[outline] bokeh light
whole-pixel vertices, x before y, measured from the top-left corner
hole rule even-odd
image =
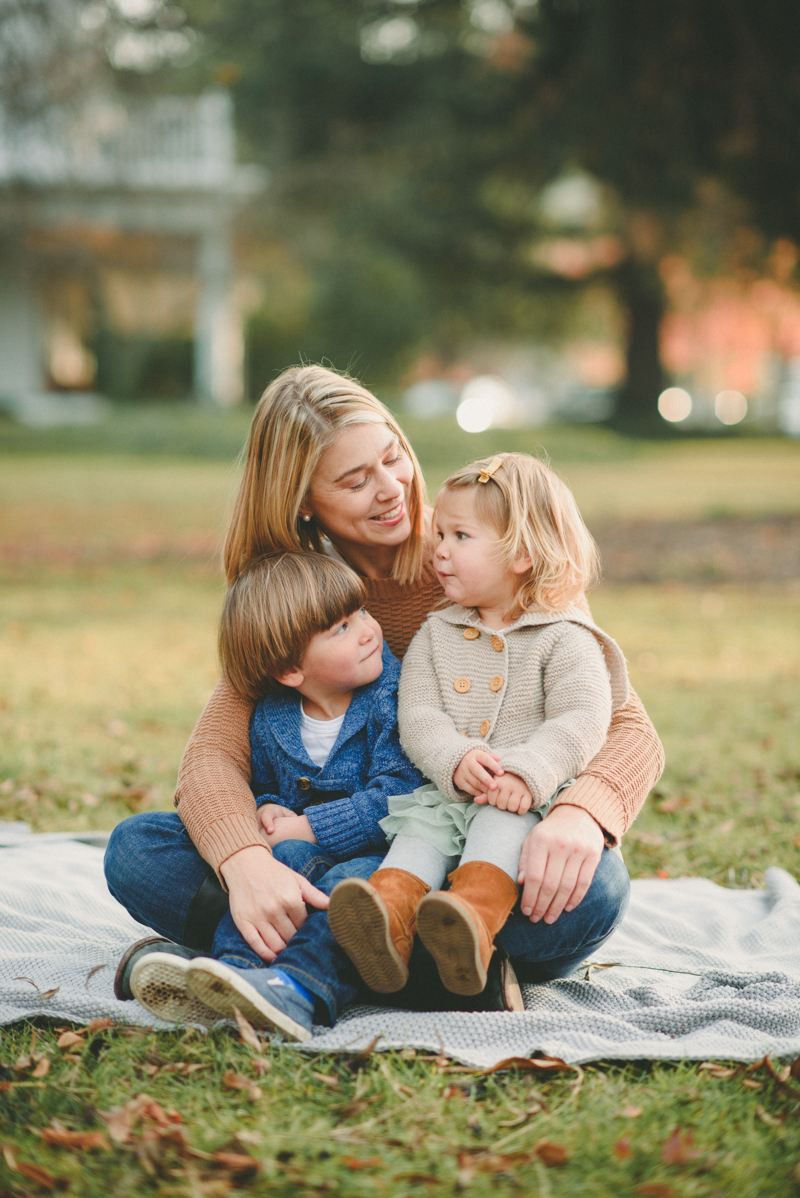
[[[748,410],[747,400],[743,394],[734,390],[724,390],[717,395],[715,401],[715,413],[720,422],[726,425],[732,425],[737,424],[743,420]]]
[[[496,376],[484,375],[474,377],[463,388],[456,414],[457,423],[464,431],[475,433],[484,431],[493,425],[507,427],[519,422],[519,402],[513,388],[502,379]]]
[[[665,420],[675,423],[685,420],[690,414],[692,410],[692,398],[686,390],[676,387],[671,387],[662,392],[658,400],[658,411]]]

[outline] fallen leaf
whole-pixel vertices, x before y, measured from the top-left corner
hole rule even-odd
[[[9,1169],[23,1174],[43,1188],[50,1190],[55,1189],[62,1190],[67,1188],[69,1184],[68,1179],[56,1177],[47,1170],[33,1163],[18,1160],[12,1148],[6,1145],[2,1149],[4,1158]]]
[[[785,1121],[785,1115],[781,1117],[772,1115],[760,1104],[756,1104],[755,1110],[758,1117],[766,1124],[770,1126],[781,1126]]]
[[[41,1136],[43,1143],[56,1147],[60,1147],[82,1151],[97,1148],[106,1148],[110,1147],[105,1135],[101,1132],[76,1132],[58,1128],[46,1128],[41,1131]]]
[[[31,1067],[34,1063],[33,1057],[29,1054],[24,1054],[20,1056],[12,1067],[16,1071],[22,1071]]]
[[[0,1093],[5,1092],[11,1088],[15,1083],[9,1081],[0,1082]]]
[[[629,1136],[624,1136],[613,1146],[612,1151],[615,1157],[621,1160],[631,1158],[634,1154]]]
[[[50,1059],[43,1055],[35,1067],[30,1076],[37,1079],[43,1078],[49,1072],[51,1064]]]
[[[114,1142],[122,1144],[129,1142],[134,1125],[142,1118],[146,1116],[158,1122],[160,1116],[161,1126],[169,1126],[171,1122],[157,1103],[144,1094],[140,1094],[123,1106],[111,1109],[105,1112],[97,1111],[97,1115],[106,1125],[109,1136]]]
[[[669,1165],[680,1165],[688,1163],[702,1155],[702,1149],[692,1149],[693,1134],[691,1130],[681,1133],[680,1129],[676,1129],[663,1145],[661,1155],[664,1162]]]
[[[259,1162],[248,1154],[223,1151],[218,1151],[212,1154],[213,1162],[236,1174],[256,1174],[259,1169]]]
[[[658,1183],[646,1183],[635,1188],[635,1193],[642,1196],[642,1198],[672,1198],[675,1193],[674,1189],[669,1185]]]
[[[533,1153],[548,1167],[556,1167],[565,1165],[569,1159],[569,1153],[565,1147],[547,1139],[543,1139],[536,1144],[533,1149]]]
[[[754,1090],[758,1090],[763,1088],[763,1083],[756,1081],[753,1079],[744,1078],[746,1079],[742,1079],[742,1085],[747,1088]]]
[[[261,1055],[251,1058],[250,1065],[259,1077],[263,1076],[271,1071],[272,1065],[271,1061]],[[192,1071],[203,1066],[189,1066]]]
[[[367,1061],[374,1051],[381,1038],[379,1033],[361,1050],[350,1057],[350,1062],[351,1067],[357,1067]]]
[[[66,1031],[57,1039],[57,1047],[62,1048],[68,1048],[84,1044],[83,1035],[74,1031]]]
[[[223,1085],[227,1088],[246,1093],[249,1101],[257,1101],[263,1097],[263,1093],[260,1088],[253,1083],[252,1080],[240,1074],[236,1073],[233,1069],[228,1069],[223,1077]]]
[[[630,1104],[627,1104],[621,1111],[617,1112],[617,1117],[621,1117],[634,1119],[640,1117],[643,1112],[643,1108],[637,1107]]]
[[[32,979],[25,976],[17,976],[11,980],[18,980],[22,981],[27,982],[33,986],[38,992],[40,989],[36,982]]]
[[[663,880],[669,880],[669,872],[660,868],[655,872],[659,878]]]
[[[662,813],[673,813],[689,805],[690,799],[684,795],[663,800],[657,804],[657,810]]]
[[[88,1026],[88,1031],[91,1033],[95,1033],[115,1026],[115,1020],[108,1018],[97,1018],[92,1020],[91,1020]]]
[[[262,1049],[262,1044],[258,1037],[254,1028],[235,1005],[233,1009],[235,1019],[242,1041],[255,1052],[260,1053]]]
[[[573,1071],[582,1074],[583,1072],[578,1065],[567,1064],[563,1059],[548,1057],[531,1058],[519,1057],[513,1057],[502,1060],[490,1068],[483,1071],[479,1076],[487,1076],[502,1071],[515,1069],[521,1072],[550,1072]]]
[[[89,982],[94,975],[106,968],[108,964],[104,963],[92,968],[87,974],[85,981],[85,988],[88,992]],[[110,1024],[106,1024],[106,1026],[113,1026],[113,1021],[110,1021]]]
[[[351,1170],[356,1171],[371,1168],[376,1168],[382,1166],[384,1162],[381,1157],[373,1157],[361,1159],[351,1156],[342,1156],[341,1160],[344,1165]]]
[[[334,1089],[340,1089],[340,1083],[338,1078],[334,1075],[328,1075],[312,1070],[311,1073],[315,1079]]]

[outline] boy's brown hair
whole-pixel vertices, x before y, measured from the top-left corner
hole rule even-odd
[[[363,606],[365,595],[363,583],[353,569],[320,553],[287,551],[262,556],[247,567],[232,584],[227,593],[220,622],[218,646],[223,673],[236,691],[243,697],[256,702],[268,693],[279,693],[283,688],[277,677],[299,666],[313,636],[328,629]]]

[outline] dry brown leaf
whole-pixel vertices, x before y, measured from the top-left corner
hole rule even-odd
[[[702,1155],[702,1150],[691,1148],[693,1137],[693,1131],[689,1130],[684,1133],[676,1129],[662,1147],[661,1158],[667,1165],[682,1165],[696,1159]]]
[[[265,1057],[260,1055],[251,1058],[250,1065],[259,1077],[266,1075],[271,1071],[272,1063]],[[189,1069],[194,1069],[198,1066],[190,1066]]]
[[[88,1028],[89,1033],[95,1033],[115,1026],[115,1020],[108,1018],[97,1018],[90,1021]]]
[[[324,1084],[334,1089],[339,1090],[340,1088],[340,1082],[338,1077],[334,1075],[327,1075],[323,1073],[311,1070],[312,1077]]]
[[[781,1126],[785,1121],[785,1115],[781,1117],[772,1115],[760,1104],[756,1104],[755,1110],[758,1117],[766,1124],[770,1126]]]
[[[612,968],[618,966],[620,962],[604,963],[596,963],[590,962],[585,972],[584,979],[586,981],[590,980],[592,973],[597,970],[603,970]]]
[[[381,1038],[380,1033],[371,1040],[365,1048],[354,1054],[350,1058],[350,1062],[351,1067],[357,1067],[367,1061],[374,1051]]]
[[[42,1129],[41,1136],[43,1143],[55,1147],[61,1147],[81,1151],[90,1150],[96,1148],[106,1148],[110,1147],[105,1135],[101,1132],[76,1132],[54,1127]]]
[[[62,1048],[68,1048],[84,1044],[83,1034],[72,1031],[66,1031],[57,1039],[57,1047]]]
[[[97,1111],[97,1115],[106,1125],[109,1136],[114,1142],[122,1144],[129,1142],[133,1128],[136,1122],[146,1115],[153,1117],[152,1112],[154,1107],[163,1119],[164,1123],[168,1125],[169,1121],[159,1106],[145,1094],[140,1094],[123,1106],[111,1109],[105,1112]]]
[[[533,1153],[548,1167],[557,1167],[565,1165],[569,1159],[569,1154],[566,1148],[562,1145],[547,1139],[542,1139],[533,1147]]]
[[[754,1090],[759,1090],[763,1087],[763,1083],[757,1081],[753,1079],[744,1078],[746,1079],[742,1079],[742,1085],[747,1088]]]
[[[18,980],[26,982],[32,985],[38,992],[40,989],[37,983],[32,979],[25,976],[17,976],[11,980]]]
[[[45,1077],[50,1070],[51,1062],[46,1056],[42,1056],[35,1068],[31,1073],[31,1077],[38,1079]]]
[[[235,1174],[255,1174],[259,1169],[259,1162],[248,1154],[223,1151],[218,1151],[212,1154],[212,1161]]]
[[[34,1063],[33,1057],[29,1054],[22,1054],[12,1067],[16,1071],[22,1071],[31,1067]]]
[[[107,963],[103,963],[94,967],[87,973],[85,981],[85,988],[88,992],[89,982],[93,976],[107,967]]]
[[[351,1156],[342,1156],[341,1160],[344,1165],[351,1170],[356,1171],[371,1168],[376,1168],[382,1166],[384,1162],[381,1157],[373,1157],[361,1159]]]
[[[542,1057],[537,1058],[511,1057],[503,1060],[483,1072],[480,1076],[487,1076],[502,1071],[515,1069],[521,1072],[550,1072],[573,1071],[582,1074],[583,1072],[579,1066],[568,1064],[560,1058]]]
[[[617,1117],[621,1117],[634,1119],[640,1117],[643,1112],[643,1108],[634,1106],[628,1103],[621,1111],[617,1112]]]
[[[18,1160],[11,1146],[4,1145],[2,1150],[5,1161],[9,1169],[23,1174],[42,1188],[50,1190],[56,1189],[61,1190],[66,1189],[69,1184],[67,1179],[57,1177],[42,1167],[32,1163]]]
[[[41,1001],[45,1001],[50,999],[56,995],[60,990],[60,985],[40,993],[39,997]]]
[[[233,1009],[235,1019],[242,1041],[256,1053],[260,1053],[262,1049],[262,1044],[258,1037],[254,1028],[250,1022],[244,1017],[239,1009],[235,1005]]]
[[[257,1101],[263,1097],[263,1093],[260,1088],[253,1083],[252,1080],[240,1074],[236,1073],[233,1069],[228,1069],[223,1077],[223,1085],[227,1088],[246,1093],[249,1101]]]
[[[629,1136],[624,1136],[613,1146],[612,1151],[615,1157],[621,1160],[631,1158],[634,1154]]]

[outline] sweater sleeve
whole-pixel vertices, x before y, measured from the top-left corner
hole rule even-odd
[[[200,854],[219,874],[221,865],[240,849],[256,845],[270,851],[261,833],[251,788],[249,726],[252,710],[250,703],[241,698],[223,676],[217,685],[192,734],[181,762],[174,801],[179,815]]]
[[[486,749],[484,741],[460,734],[453,720],[444,710],[441,690],[432,659],[430,623],[425,623],[414,637],[404,658],[399,687],[398,720],[401,743],[413,763],[452,801],[465,802],[472,797],[454,786],[453,775],[463,757],[474,748]]]
[[[523,743],[502,749],[501,763],[505,770],[522,778],[530,789],[536,807],[544,805],[562,783],[579,774],[596,754],[603,743],[609,726],[612,705],[610,681],[601,648],[592,632],[575,624],[565,622],[544,667],[542,678],[545,718]]]
[[[614,713],[604,745],[573,785],[555,800],[554,806],[564,804],[584,808],[603,829],[608,846],[615,846],[634,821],[648,794],[660,777],[664,767],[664,752],[658,736],[637,694],[631,689],[628,702]]]
[[[387,800],[391,796],[410,793],[425,780],[407,757],[400,744],[397,728],[395,696],[393,688],[391,694],[384,692],[367,726],[369,771],[362,787],[348,797],[306,808],[305,812],[319,845],[336,860],[346,860],[372,849],[383,852],[386,845],[385,834],[378,822],[388,814]]]

